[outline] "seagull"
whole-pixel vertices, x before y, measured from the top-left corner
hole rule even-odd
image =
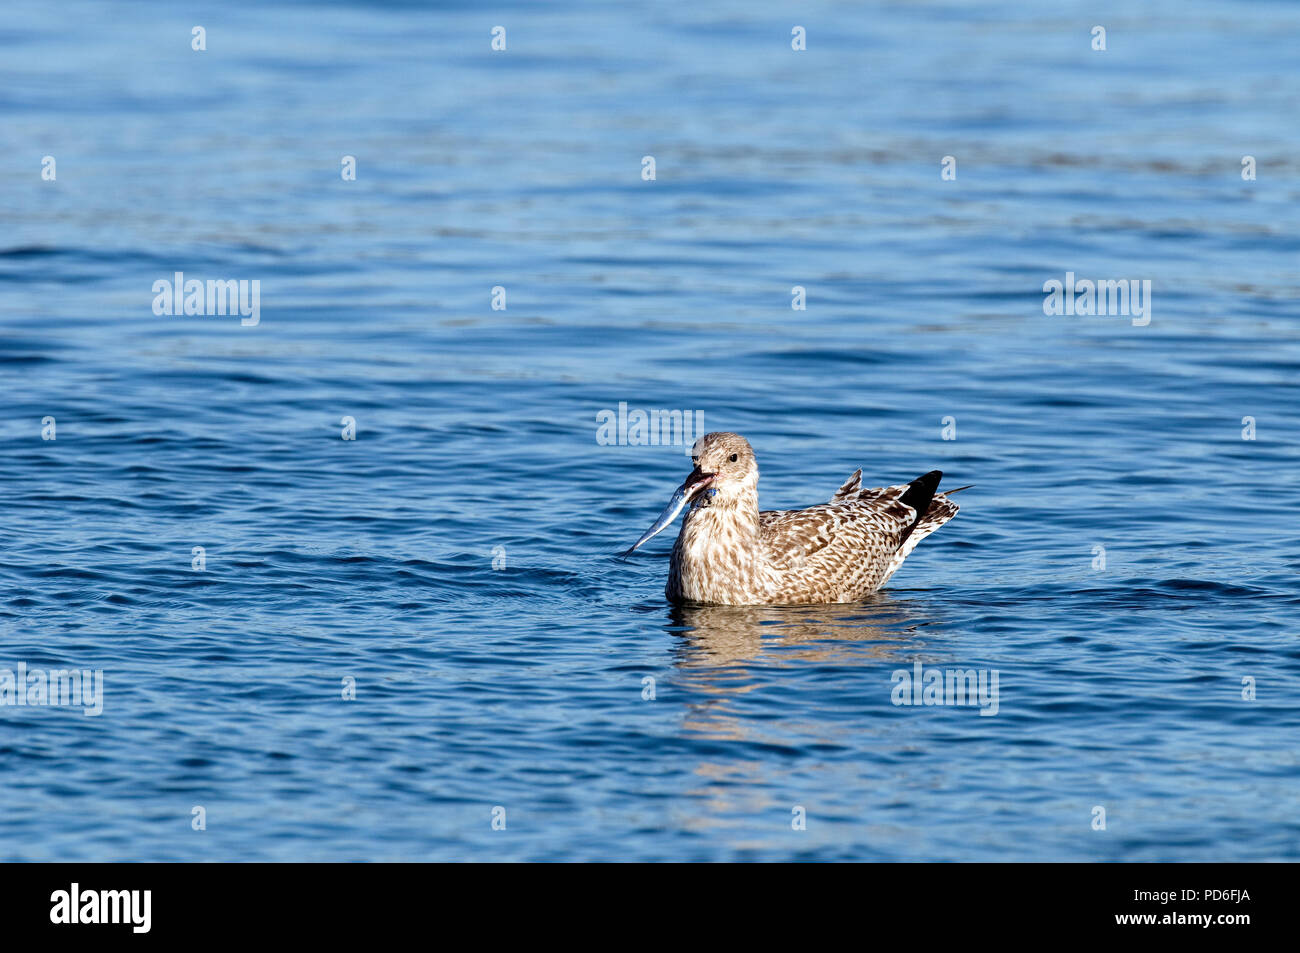
[[[862,487],[860,468],[836,491],[829,502],[797,510],[759,511],[757,492],[759,473],[753,449],[744,437],[727,431],[704,434],[692,448],[693,469],[654,525],[624,554],[625,558],[667,527],[683,509],[689,508],[673,549],[665,595],[671,602],[722,605],[788,605],[856,602],[883,586],[920,541],[959,512],[947,495],[969,487],[937,493],[942,471],[933,470],[907,483],[872,489]]]

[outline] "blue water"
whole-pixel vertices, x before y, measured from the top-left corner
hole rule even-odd
[[[1280,3],[1089,3],[495,5],[10,3],[0,37],[0,667],[102,669],[103,714],[50,706],[0,707],[0,860],[560,860],[585,859],[1300,860],[1300,554],[1300,223],[1300,5]],[[740,431],[756,447],[766,508],[820,503],[859,465],[873,486],[941,468],[964,506],[873,599],[843,607],[673,610],[662,597],[671,532],[619,563],[690,468],[681,446],[601,446],[595,419],[618,406],[699,411],[707,429]],[[1152,281],[1151,320],[1044,314],[1042,286],[1065,276]],[[260,321],[153,313],[153,282],[186,277],[260,281]],[[999,708],[893,705],[893,672],[922,666],[999,672]],[[1092,26],[1107,27],[1107,51],[1090,49]],[[790,50],[793,25],[806,27],[807,51]],[[507,27],[507,50],[490,50],[494,25]]]

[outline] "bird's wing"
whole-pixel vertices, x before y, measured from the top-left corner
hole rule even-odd
[[[832,571],[839,565],[848,565],[861,560],[883,559],[898,549],[904,533],[916,520],[915,510],[896,499],[907,489],[903,486],[884,489],[898,492],[891,498],[846,501],[819,505],[800,510],[760,512],[760,533],[764,552],[770,564],[779,571],[802,567],[812,570]]]
[[[909,488],[910,484],[898,484],[885,487],[869,488],[863,487],[861,483],[861,469],[857,469],[833,495],[830,502],[835,503],[851,502],[884,503],[899,499]]]
[[[834,503],[848,500],[856,497],[861,488],[861,479],[862,471],[859,467],[835,493],[832,497],[830,502]]]

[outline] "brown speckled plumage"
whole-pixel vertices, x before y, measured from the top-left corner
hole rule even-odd
[[[862,489],[860,469],[826,503],[791,511],[759,511],[757,499],[758,470],[751,447],[743,437],[733,433],[710,433],[700,438],[692,452],[696,467],[691,480],[708,479],[708,488],[695,493],[673,550],[666,595],[672,601],[732,605],[784,605],[856,601],[877,590],[891,577],[918,542],[957,513],[959,507],[934,489],[941,475],[936,471],[908,484]],[[916,510],[904,498],[926,509],[918,522]]]

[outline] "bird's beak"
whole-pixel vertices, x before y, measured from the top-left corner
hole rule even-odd
[[[712,483],[716,477],[715,473],[703,473],[697,465],[676,492],[683,493],[688,503],[702,490]]]
[[[715,479],[716,473],[704,474],[697,466],[673,495],[668,505],[651,527],[632,547],[622,554],[624,558],[665,529],[690,502]]]

